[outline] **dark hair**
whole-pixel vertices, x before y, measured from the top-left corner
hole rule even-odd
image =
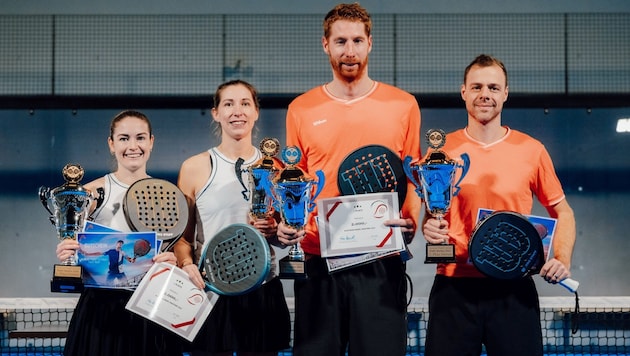
[[[365,26],[365,31],[368,37],[371,33],[372,23],[371,17],[365,8],[359,5],[359,3],[345,4],[341,3],[328,12],[323,21],[324,37],[328,38],[330,34],[330,29],[333,23],[339,20],[346,20],[356,22],[362,22]]]
[[[500,67],[504,73],[506,80],[505,84],[507,87],[508,81],[508,76],[507,71],[503,62],[496,58],[490,55],[482,54],[474,59],[466,68],[464,74],[464,80],[463,82],[465,85],[466,81],[467,75],[472,67],[474,66],[487,67],[491,66],[496,65]]]
[[[242,85],[246,87],[250,92],[253,98],[255,106],[258,111],[260,110],[260,105],[257,91],[255,87],[249,83],[243,80],[237,79],[238,80],[233,80],[225,82],[219,85],[216,90],[214,95],[213,102],[213,107],[217,109],[221,101],[221,94],[224,89],[230,86],[237,85]]]
[[[123,119],[129,117],[134,117],[140,119],[145,122],[148,126],[149,131],[149,135],[152,135],[152,128],[151,123],[147,116],[139,111],[131,110],[125,110],[115,116],[112,120],[110,126],[110,137],[113,141],[114,136],[114,132],[117,124]]]

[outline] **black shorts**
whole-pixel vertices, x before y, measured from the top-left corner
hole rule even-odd
[[[291,328],[289,311],[286,302],[281,281],[276,278],[264,284],[259,288],[244,295],[234,296],[220,296],[211,313],[194,340],[190,350],[192,355],[230,351],[251,352],[269,352],[285,350],[290,347]]]
[[[535,285],[531,277],[510,281],[487,278],[455,278],[438,275],[435,279],[429,298],[429,317],[427,331],[425,356],[436,356],[480,355],[484,344],[488,356],[498,355],[523,356],[542,356],[543,352],[539,302]]]
[[[405,272],[405,265],[399,256],[385,258],[360,266],[329,274],[323,259],[314,255],[306,264],[308,279],[294,281],[296,304],[294,350],[294,356],[325,356],[345,355],[347,349],[349,355],[371,356],[369,355],[388,356],[405,355],[407,342],[406,299],[407,282]]]

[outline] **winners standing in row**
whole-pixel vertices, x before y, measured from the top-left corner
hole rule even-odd
[[[386,221],[412,238],[420,225],[427,243],[455,243],[457,263],[439,263],[430,299],[430,318],[427,337],[427,355],[479,355],[483,343],[489,355],[543,355],[537,293],[531,276],[518,281],[498,282],[479,274],[467,261],[467,242],[475,222],[473,216],[478,208],[514,210],[523,214],[530,214],[534,194],[559,223],[554,245],[555,257],[545,264],[539,274],[552,284],[570,276],[570,266],[575,234],[575,221],[545,148],[538,141],[500,124],[501,110],[507,98],[507,72],[500,60],[482,55],[466,68],[461,93],[468,112],[468,126],[448,135],[443,150],[451,156],[467,153],[471,158],[470,169],[459,194],[453,198],[451,210],[439,221],[424,214],[424,222],[420,224],[421,202],[410,182],[399,219]],[[405,355],[407,343],[407,286],[406,265],[399,255],[387,257],[330,274],[321,255],[316,210],[310,215],[306,229],[297,230],[271,217],[252,218],[236,170],[240,158],[244,170],[262,157],[260,152],[252,143],[252,132],[260,111],[255,87],[238,79],[218,86],[211,114],[220,131],[220,144],[188,159],[182,164],[177,184],[187,197],[190,211],[188,228],[171,253],[158,254],[155,261],[177,262],[199,289],[206,284],[197,264],[204,245],[222,228],[233,223],[253,224],[271,245],[283,247],[300,243],[306,254],[307,279],[294,281],[295,313],[293,351],[295,355]],[[368,59],[373,45],[371,16],[357,3],[336,5],[324,18],[321,45],[329,61],[333,79],[300,95],[289,106],[286,118],[286,145],[297,147],[304,155],[298,167],[312,177],[320,169],[327,178],[319,199],[340,196],[336,181],[339,164],[350,152],[367,145],[383,145],[403,158],[420,161],[421,110],[412,95],[368,76]],[[182,344],[123,309],[130,291],[86,290],[81,297],[70,328],[65,355],[180,355],[184,350],[196,355],[274,355],[289,347],[291,329],[289,313],[280,281],[274,267],[262,287],[239,296],[221,296],[193,344]],[[91,189],[102,186],[111,197],[94,216],[103,225],[123,224],[116,215],[116,197],[136,180],[147,177],[146,164],[154,141],[148,119],[138,112],[127,112],[114,119],[108,143],[119,164],[117,171],[85,186]],[[58,245],[57,256],[63,261],[79,247],[74,240],[65,240]],[[519,170],[506,170],[497,162],[518,163]]]

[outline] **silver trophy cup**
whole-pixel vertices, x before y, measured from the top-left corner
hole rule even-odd
[[[78,183],[84,176],[84,169],[79,164],[67,164],[63,169],[64,184],[53,189],[43,186],[39,188],[39,197],[44,207],[50,214],[49,219],[56,228],[58,240],[77,239],[77,233],[83,231],[92,203],[96,201],[98,206],[102,201],[102,194],[99,190],[98,197]],[[55,265],[51,287],[52,292],[80,292],[82,288],[81,276],[82,272],[81,266],[77,264],[76,254],[63,261],[61,265]]]
[[[297,147],[292,146],[284,149],[282,153],[282,159],[287,165],[267,188],[274,201],[274,205],[280,211],[282,219],[285,224],[298,230],[303,229],[307,222],[308,214],[313,211],[315,205],[314,201],[322,190],[325,180],[322,170],[316,172],[317,180],[306,177],[303,171],[295,166],[301,158],[301,153]],[[292,246],[287,256],[280,261],[279,265],[281,278],[301,279],[306,278],[305,255],[299,243]]]
[[[443,218],[450,207],[452,198],[457,195],[460,189],[459,185],[467,173],[470,165],[469,157],[465,153],[460,156],[462,163],[451,159],[440,149],[445,144],[446,136],[442,130],[428,130],[427,139],[431,150],[424,161],[416,165],[411,164],[411,157],[406,157],[403,163],[403,168],[407,176],[416,187],[416,193],[423,198],[428,213],[439,220]],[[443,243],[445,244],[427,244],[425,263],[455,263],[455,249],[453,244]],[[457,180],[456,179],[458,170],[461,171]]]

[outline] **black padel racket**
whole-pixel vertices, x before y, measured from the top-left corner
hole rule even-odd
[[[531,223],[524,215],[508,211],[495,211],[480,221],[473,231],[469,245],[470,258],[477,269],[488,276],[500,279],[512,279],[521,278],[533,274],[539,273],[545,261],[544,250],[542,240],[547,234],[547,229],[543,225]],[[571,292],[575,293],[580,283],[568,277],[558,282],[562,286]]]
[[[206,245],[201,255],[199,266],[205,273],[206,287],[212,291],[224,295],[238,295],[246,293],[259,287],[266,280],[271,268],[271,254],[270,249],[265,239],[260,232],[251,225],[243,224],[232,224],[219,231]]]
[[[398,192],[399,206],[402,206],[406,196],[407,190],[407,178],[404,172],[401,158],[386,147],[378,145],[369,145],[360,148],[349,154],[341,163],[338,172],[338,187],[342,195],[350,195],[381,192]]]
[[[538,231],[527,218],[518,213],[505,211],[495,211],[479,222],[473,231],[469,246],[470,257],[476,268],[487,276],[499,279],[516,279],[539,272],[544,262],[544,253],[542,241]]]
[[[165,180],[153,178],[146,178],[136,182],[129,187],[123,201],[123,209],[127,222],[132,230],[144,232],[151,231],[156,232],[158,240],[162,241],[161,251],[167,251],[184,232],[188,221],[189,212],[185,196],[177,186]]]

